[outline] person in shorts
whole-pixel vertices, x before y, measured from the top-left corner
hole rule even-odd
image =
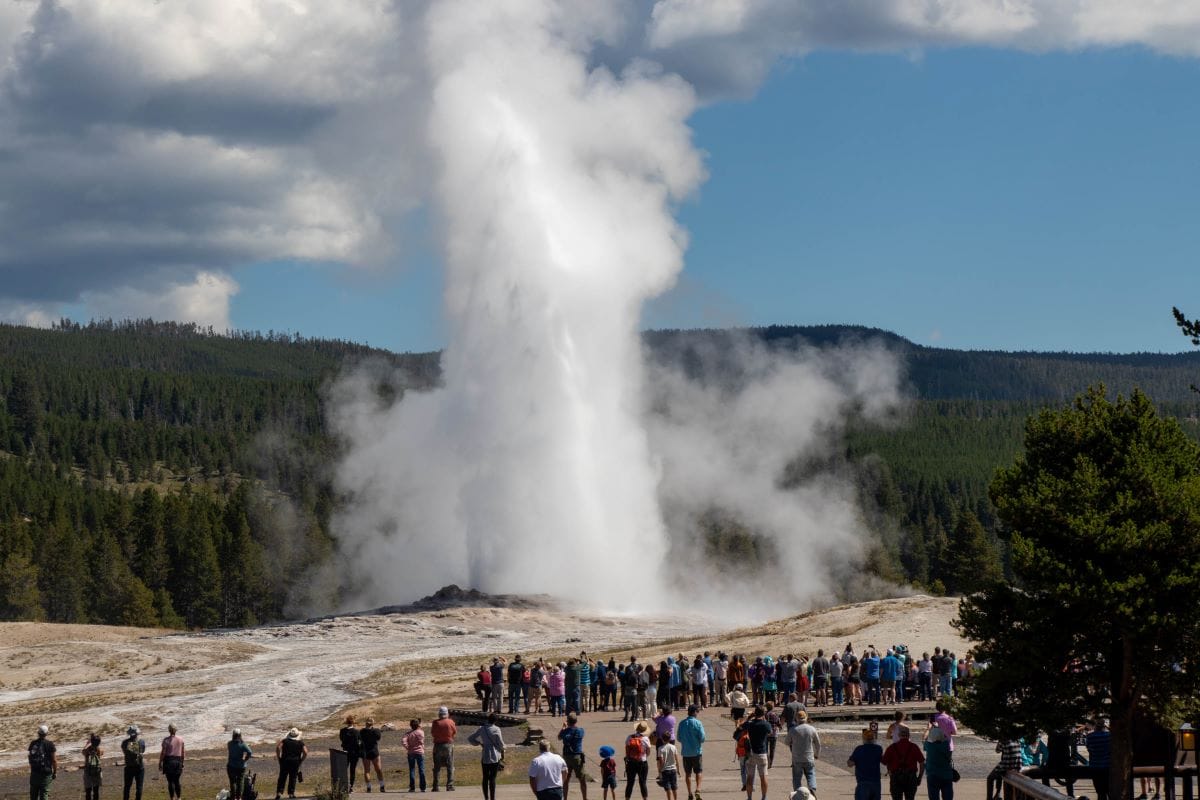
[[[688,707],[688,716],[678,726],[676,737],[682,758],[688,795],[688,800],[701,800],[702,762],[702,751],[706,736],[705,728],[698,718],[698,707],[694,704]],[[692,793],[692,780],[694,774],[695,780],[695,794]]]
[[[667,800],[677,800],[679,758],[678,749],[668,734],[660,738],[657,750],[657,762],[659,773],[659,783],[665,791]]]
[[[567,720],[558,734],[558,738],[562,743],[563,751],[562,756],[566,764],[567,768],[563,785],[563,800],[567,799],[572,774],[577,777],[580,789],[581,797],[586,800],[587,790],[587,785],[584,773],[584,765],[585,759],[583,747],[584,729],[577,724],[577,713],[573,711],[567,714]]]
[[[615,749],[606,745],[599,749],[601,781],[604,800],[617,800],[617,765],[614,757]]]

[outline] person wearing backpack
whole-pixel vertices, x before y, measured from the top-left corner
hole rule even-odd
[[[230,800],[243,800],[243,791],[247,769],[247,763],[253,754],[249,747],[244,743],[240,730],[235,727],[231,733],[231,738],[227,745],[227,762],[226,766],[230,787]]]
[[[28,759],[30,767],[30,800],[48,800],[50,787],[57,774],[58,765],[55,744],[48,738],[49,728],[44,724],[39,726],[36,739],[30,742],[28,749]]]
[[[85,800],[99,800],[100,788],[102,784],[102,759],[103,751],[100,746],[101,738],[96,733],[91,733],[82,751],[84,761],[83,776],[83,782],[85,794]]]
[[[487,722],[468,737],[468,743],[481,746],[481,760],[482,780],[481,784],[484,800],[495,800],[497,775],[502,770],[505,747],[501,732],[496,723],[496,713],[488,714]]]
[[[348,764],[349,790],[353,791],[356,780],[357,765],[362,755],[362,744],[354,715],[348,715],[344,721],[344,725],[339,732],[339,739],[342,751],[346,753]],[[364,760],[364,774],[368,768]]]
[[[123,800],[130,800],[130,789],[136,782],[136,800],[142,800],[142,793],[145,775],[144,765],[145,743],[139,736],[139,728],[132,724],[127,730],[127,738],[120,743],[124,761]]]
[[[625,759],[626,777],[625,800],[631,800],[634,782],[638,782],[642,799],[647,800],[648,796],[647,780],[648,776],[649,756],[651,749],[650,741],[647,736],[648,726],[646,722],[641,721],[636,724],[634,732],[625,739]]]

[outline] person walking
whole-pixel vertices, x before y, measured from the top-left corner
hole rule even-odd
[[[382,794],[386,792],[383,769],[381,765],[380,744],[383,730],[375,726],[373,717],[368,717],[359,733],[362,749],[363,773],[367,792],[371,793],[371,774],[372,768],[379,783],[379,790]]]
[[[539,743],[539,755],[531,761],[528,772],[530,788],[537,800],[563,800],[564,796],[563,789],[565,777],[568,771],[568,766],[564,759],[550,750],[550,743],[543,738]]]
[[[505,747],[500,729],[495,723],[496,716],[494,712],[488,715],[486,724],[482,725],[472,734],[468,738],[468,743],[481,746],[482,788],[484,800],[495,800],[496,792],[496,778],[502,767]]]
[[[447,791],[455,791],[454,782],[454,765],[453,760],[454,744],[457,733],[457,727],[454,721],[450,719],[447,707],[441,706],[438,710],[438,718],[431,725],[431,736],[434,744],[433,757],[432,792],[439,792],[439,775],[443,768],[446,774],[445,786]]]
[[[339,731],[339,740],[342,751],[347,755],[347,762],[349,785],[350,792],[354,789],[358,764],[363,755],[360,732],[356,725],[356,719],[354,715],[348,715],[344,721],[344,725]],[[364,761],[363,768],[364,774],[367,774],[368,767]]]
[[[703,745],[706,739],[706,731],[698,716],[699,707],[693,704],[688,707],[687,716],[678,726],[677,736],[680,753],[682,757],[688,800],[701,800],[701,785],[703,769],[702,757]],[[695,792],[693,795],[692,780],[695,775]]]
[[[558,739],[562,742],[563,750],[562,756],[567,768],[564,782],[562,786],[562,799],[566,800],[569,793],[570,780],[573,773],[578,779],[581,797],[585,800],[587,792],[586,781],[583,770],[585,759],[583,747],[585,732],[583,728],[577,725],[577,714],[571,711],[558,735]]]
[[[185,743],[177,734],[177,726],[172,722],[168,727],[168,736],[162,740],[160,749],[159,770],[166,778],[169,800],[178,800],[181,796],[181,778],[184,766],[185,756]]]
[[[293,726],[277,744],[276,755],[279,767],[279,774],[277,779],[275,800],[280,800],[286,782],[288,798],[295,798],[296,781],[302,780],[300,775],[301,765],[308,755],[308,750],[302,738],[302,733]]]
[[[805,783],[811,794],[816,795],[815,762],[820,756],[821,741],[817,730],[809,723],[806,711],[801,710],[795,713],[794,723],[787,733],[786,740],[791,752],[792,764],[792,792],[797,791]]]
[[[231,738],[227,745],[227,759],[226,768],[229,781],[231,800],[241,800],[246,777],[247,763],[253,754],[250,748],[244,743],[240,730],[235,727],[231,733]]]
[[[743,692],[743,683],[736,683],[734,687],[733,691],[729,693],[728,698],[731,714],[731,719],[736,723],[744,717],[746,710],[750,705],[750,698]]]
[[[911,741],[911,729],[906,725],[900,724],[896,733],[897,739],[890,744],[883,754],[882,762],[887,767],[889,778],[889,789],[892,800],[914,800],[917,789],[920,785],[926,766],[926,757],[919,747]]]
[[[55,744],[48,737],[49,727],[42,723],[37,730],[37,738],[31,741],[28,747],[28,759],[30,770],[30,800],[48,800],[50,789],[58,770],[58,763]]]
[[[417,785],[417,776],[419,775],[420,792],[425,792],[427,787],[425,770],[424,766],[425,740],[424,732],[419,719],[410,719],[410,731],[402,739],[402,744],[406,752],[409,776],[409,793],[415,792]],[[517,686],[521,686],[518,681]]]
[[[940,727],[932,726],[927,732],[924,743],[925,771],[929,800],[953,800],[954,793],[953,770],[950,747],[945,734]]]
[[[130,800],[130,790],[136,783],[136,791],[135,800],[142,800],[142,794],[145,776],[144,759],[146,748],[145,741],[139,737],[140,730],[136,725],[132,725],[127,728],[127,738],[120,743],[124,761],[123,782],[123,800]]]
[[[862,729],[862,743],[857,746],[848,759],[847,766],[854,768],[856,783],[854,800],[881,800],[881,786],[880,769],[884,750],[875,740],[875,731],[869,727]]]

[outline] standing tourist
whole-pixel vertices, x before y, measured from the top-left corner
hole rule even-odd
[[[449,716],[447,707],[443,706],[438,708],[438,717],[431,725],[431,735],[434,742],[432,791],[439,792],[439,774],[444,768],[446,775],[445,787],[447,791],[455,791],[453,753],[455,739],[457,735],[457,727],[455,723]]]
[[[847,766],[854,767],[856,783],[854,800],[881,800],[881,787],[880,770],[883,754],[883,750],[875,740],[875,731],[869,727],[862,729],[862,743],[857,746],[847,761]]]
[[[916,791],[919,786],[926,763],[925,755],[918,746],[911,741],[911,732],[908,726],[900,724],[897,734],[897,738],[883,754],[883,762],[888,768],[891,800],[914,800]]]
[[[698,716],[699,707],[693,704],[688,707],[687,716],[678,726],[678,742],[683,762],[688,800],[701,800],[701,785],[703,769],[702,758],[703,745],[706,739],[706,731]],[[693,796],[692,781],[693,774],[695,778],[695,792]]]
[[[493,711],[487,718],[487,722],[468,737],[468,743],[481,746],[482,788],[484,800],[495,800],[496,792],[496,778],[502,766],[505,749],[501,731],[495,723],[496,715]]]
[[[181,796],[181,777],[184,765],[185,755],[185,743],[177,734],[177,727],[172,723],[168,725],[169,735],[162,740],[160,751],[159,770],[165,775],[170,800],[178,800]]]
[[[253,754],[250,748],[244,743],[240,730],[235,727],[231,733],[231,738],[227,745],[227,758],[226,767],[229,783],[231,800],[241,800],[247,771],[247,763]]]
[[[667,800],[676,800],[678,784],[678,749],[669,736],[659,738],[659,745],[657,749],[657,763],[659,774],[659,782],[665,792]]]
[[[648,725],[643,721],[639,721],[635,727],[634,732],[625,739],[625,759],[626,777],[625,800],[630,800],[635,782],[639,784],[642,800],[647,800],[648,796],[647,780],[648,776],[648,761],[651,748],[650,742],[647,736]]]
[[[578,778],[581,796],[585,800],[587,791],[583,768],[585,760],[583,745],[585,733],[584,729],[578,726],[576,713],[572,712],[567,714],[567,720],[558,734],[558,739],[562,742],[563,750],[563,759],[566,765],[566,772],[565,779],[562,785],[562,799],[566,800],[569,793],[569,787],[572,773]]]
[[[91,733],[82,753],[84,759],[83,780],[85,800],[99,800],[100,790],[102,783],[102,761],[103,751],[101,747],[101,738],[96,733]]]
[[[806,785],[811,794],[816,795],[815,762],[819,757],[821,744],[818,732],[808,721],[807,713],[802,710],[796,713],[794,725],[788,730],[786,740],[791,752],[792,768],[792,792],[798,791],[802,785]]]
[[[420,792],[425,792],[427,787],[424,763],[425,743],[425,736],[419,719],[410,719],[410,730],[402,739],[402,744],[406,752],[409,775],[409,793],[413,793],[416,789],[416,778],[419,773]]]
[[[342,751],[346,753],[348,765],[349,788],[352,792],[355,785],[358,764],[363,754],[360,732],[356,725],[356,718],[352,715],[348,715],[344,721],[344,725],[339,732],[339,739]],[[490,674],[481,667],[481,674],[487,675],[490,682]],[[364,760],[363,769],[366,775],[368,768]]]
[[[31,741],[28,747],[28,759],[30,770],[30,800],[48,800],[50,788],[57,775],[58,764],[55,745],[48,737],[49,730],[47,725],[41,724],[37,732],[37,738]]]
[[[275,799],[280,800],[286,782],[288,798],[295,798],[295,789],[303,761],[307,758],[308,752],[301,733],[297,728],[293,727],[287,733],[277,744],[276,754],[279,770],[276,787]]]
[[[924,741],[925,770],[929,800],[953,800],[954,790],[952,758],[949,744],[944,733],[940,727],[934,726],[929,728]]]
[[[144,756],[146,748],[144,740],[139,737],[139,727],[132,725],[127,728],[127,738],[122,740],[121,748],[124,759],[124,765],[123,800],[130,800],[130,789],[136,782],[136,791],[135,800],[141,800],[145,774],[144,765]]]
[[[755,705],[750,720],[742,727],[748,738],[748,750],[746,758],[745,787],[748,799],[752,796],[755,774],[758,774],[761,790],[761,800],[765,800],[768,788],[768,762],[769,740],[771,729],[765,718],[765,709],[760,705]]]
[[[369,716],[359,734],[362,747],[363,772],[367,793],[371,792],[371,774],[372,768],[378,780],[380,792],[386,792],[383,769],[381,765],[380,746],[382,735],[382,729],[375,727],[373,718]]]
[[[531,761],[528,772],[530,786],[537,800],[563,800],[564,796],[563,789],[567,766],[563,758],[551,751],[549,742],[543,738],[539,743],[540,754]]]

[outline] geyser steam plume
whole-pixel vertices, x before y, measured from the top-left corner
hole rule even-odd
[[[698,185],[704,170],[685,123],[696,102],[688,84],[636,63],[618,75],[587,63],[587,53],[600,40],[619,33],[619,2],[554,3],[537,0],[447,1],[431,5],[427,19],[428,62],[433,88],[429,140],[440,160],[437,190],[444,230],[449,344],[443,358],[444,388],[388,406],[373,398],[370,376],[361,375],[339,386],[338,428],[352,446],[338,477],[354,498],[336,524],[341,544],[371,579],[357,584],[359,601],[417,596],[453,579],[489,591],[543,591],[595,605],[654,605],[654,577],[668,547],[655,489],[659,480],[641,421],[643,371],[637,330],[642,303],[670,286],[680,269],[685,237],[671,215],[671,203]],[[609,552],[616,570],[602,569],[589,553]]]

